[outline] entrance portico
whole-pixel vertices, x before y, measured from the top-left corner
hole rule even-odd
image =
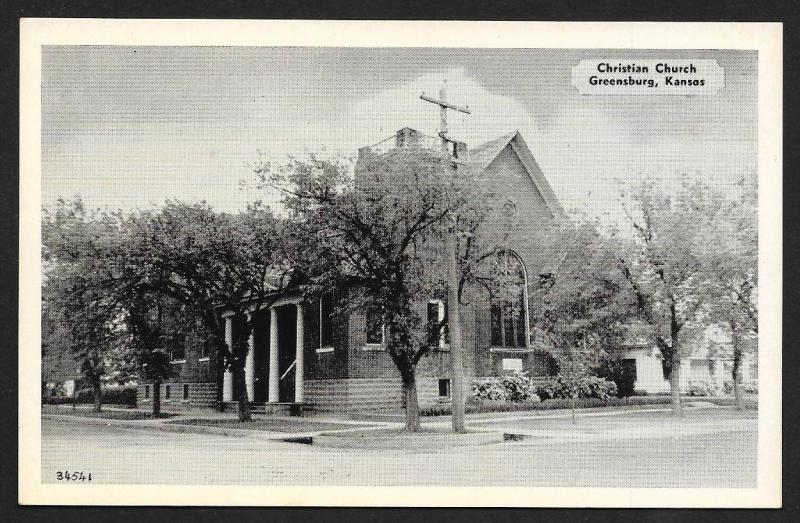
[[[304,316],[303,303],[298,299],[281,299],[267,309],[249,312],[248,317],[256,321],[248,340],[249,349],[245,363],[245,384],[248,400],[252,402],[283,403],[302,403],[304,398]],[[223,379],[223,402],[234,401],[233,377],[231,370],[226,370]],[[234,324],[232,315],[225,317],[225,335],[228,346],[232,346]]]

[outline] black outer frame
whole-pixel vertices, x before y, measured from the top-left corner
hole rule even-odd
[[[784,22],[784,140],[784,166],[785,234],[783,262],[787,268],[800,254],[794,204],[800,202],[800,189],[790,167],[797,165],[798,107],[794,96],[799,80],[795,47],[798,0],[766,3],[755,0],[728,0],[724,2],[704,2],[677,0],[579,2],[572,0],[558,2],[498,0],[494,2],[465,0],[436,3],[414,0],[398,2],[351,0],[331,5],[306,0],[265,2],[221,0],[216,2],[136,0],[126,2],[14,0],[4,3],[1,38],[0,84],[5,94],[0,105],[0,120],[6,123],[6,132],[0,148],[0,162],[7,175],[0,177],[0,265],[0,330],[7,355],[0,369],[0,435],[12,450],[0,454],[3,521],[153,521],[264,521],[311,520],[424,521],[463,520],[516,522],[605,520],[616,521],[756,520],[771,519],[800,520],[799,486],[794,471],[800,460],[796,443],[798,400],[788,387],[784,387],[783,408],[785,414],[783,433],[783,511],[649,509],[625,510],[535,509],[466,509],[240,508],[21,507],[17,505],[17,368],[19,169],[19,17],[108,18],[285,19],[404,20],[527,20],[550,21],[631,21]],[[784,319],[799,317],[800,292],[796,271],[785,271]],[[787,350],[783,355],[784,377],[793,378],[798,367],[797,351]],[[792,334],[784,321],[784,338],[792,340]]]

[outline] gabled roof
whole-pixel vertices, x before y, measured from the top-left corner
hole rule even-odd
[[[564,211],[554,192],[519,131],[510,133],[469,150],[469,164],[483,172],[509,144],[516,154],[525,168],[534,185],[542,196],[550,212],[555,216],[564,216]]]
[[[469,150],[469,164],[474,165],[482,170],[486,169],[489,165],[518,133],[512,132],[485,143]]]

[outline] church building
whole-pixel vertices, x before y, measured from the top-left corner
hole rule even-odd
[[[252,312],[259,317],[251,338],[245,373],[248,396],[257,408],[264,404],[267,411],[281,410],[282,406],[303,404],[309,409],[350,412],[402,407],[403,399],[400,376],[385,348],[383,326],[366,310],[334,315],[335,299],[346,299],[346,294],[308,302],[297,292],[283,297],[266,309]],[[523,233],[508,240],[503,260],[517,277],[518,290],[513,308],[507,303],[493,303],[488,294],[471,297],[461,311],[466,385],[472,377],[501,375],[513,371],[526,371],[533,376],[548,376],[548,355],[531,347],[528,307],[529,285],[537,285],[546,265],[533,240]],[[513,132],[471,149],[461,142],[451,142],[449,153],[459,167],[473,170],[478,180],[490,184],[496,197],[512,200],[524,223],[532,226],[565,213],[520,132]],[[213,406],[218,401],[233,402],[232,374],[221,372],[217,358],[210,357],[207,347],[200,343],[174,360],[175,376],[162,386],[161,397],[167,408],[182,406]],[[422,358],[416,370],[420,407],[449,402],[450,394],[448,339],[442,334],[435,349]],[[386,140],[359,150],[359,158],[374,154],[385,154],[393,149],[418,147],[439,150],[441,141],[410,128],[403,128]],[[433,297],[422,297],[416,306],[428,325],[446,318],[446,303]],[[138,405],[146,406],[152,397],[151,384],[139,384],[137,394]],[[234,322],[229,317],[225,326],[228,342],[232,339]]]

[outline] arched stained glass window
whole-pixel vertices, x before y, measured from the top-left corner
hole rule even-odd
[[[527,314],[528,309],[526,288],[527,280],[525,269],[519,257],[512,251],[503,251],[497,255],[490,312],[491,320],[491,346],[496,347],[526,348],[528,339]]]

